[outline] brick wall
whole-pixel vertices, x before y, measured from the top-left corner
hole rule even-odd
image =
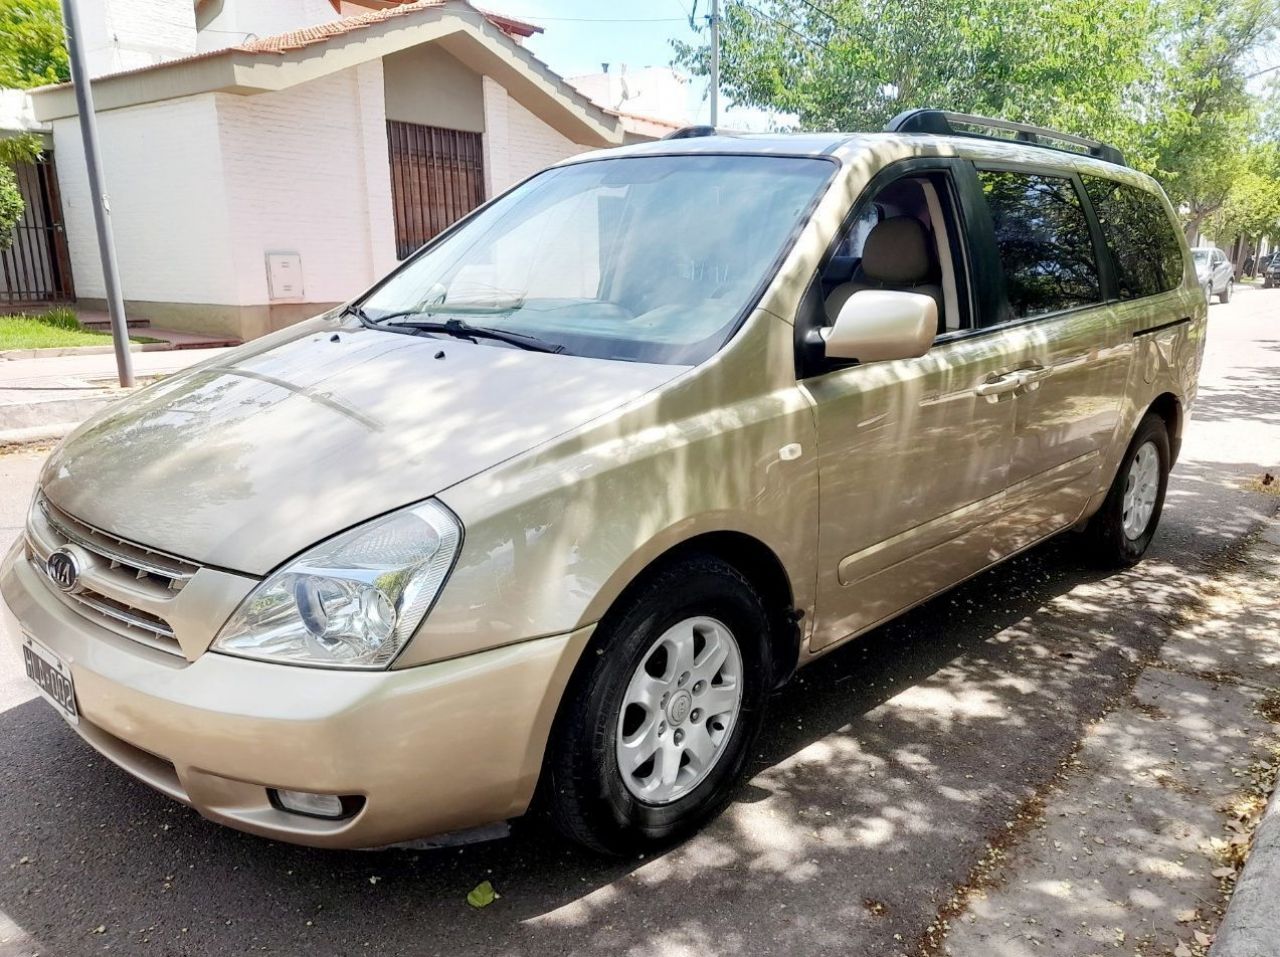
[[[491,198],[550,164],[591,149],[573,142],[544,123],[507,94],[504,86],[486,76],[483,81],[485,115],[484,151],[487,193]]]
[[[234,280],[229,220],[212,94],[206,94],[99,114],[98,121],[104,171],[125,297],[172,302],[220,302]],[[53,134],[68,241],[77,295],[90,299],[105,295],[77,118],[55,120]]]
[[[395,263],[381,68],[376,60],[285,91],[249,97],[208,94],[102,113],[98,120],[124,295],[130,301],[251,306],[269,303],[265,256],[270,250],[300,253],[306,302],[325,303],[347,299],[390,269]],[[84,169],[78,123],[74,118],[55,122],[54,134],[76,293],[90,299],[105,296]]]
[[[231,221],[231,241],[234,248],[236,287],[231,302],[251,304],[268,302],[264,254],[282,250],[301,254],[306,301],[341,302],[370,284],[395,262],[381,62],[373,61],[287,90],[248,97],[216,93],[218,131]]]

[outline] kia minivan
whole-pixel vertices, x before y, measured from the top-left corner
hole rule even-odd
[[[1075,529],[1092,559],[1113,567],[1135,564],[1150,544],[1196,390],[1207,306],[1174,213],[1159,187],[1104,144],[1033,127],[937,111],[914,111],[877,134],[728,135],[697,127],[661,141],[579,156],[539,173],[461,220],[348,306],[266,337],[147,387],[77,428],[47,459],[20,539],[0,568],[0,588],[31,679],[81,737],[121,768],[215,821],[274,839],[335,848],[381,846],[502,821],[537,807],[569,838],[604,851],[629,852],[686,835],[731,799],[771,693],[798,669],[946,589],[1058,533]]]

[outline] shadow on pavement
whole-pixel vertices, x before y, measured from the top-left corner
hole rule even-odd
[[[138,784],[81,744],[44,702],[32,701],[0,714],[0,956],[118,954],[526,954],[735,955],[777,953],[880,955],[906,953],[987,850],[1009,827],[1020,804],[1050,784],[1090,723],[1128,690],[1142,663],[1157,651],[1198,583],[1280,499],[1248,490],[1242,479],[1276,465],[1203,454],[1176,471],[1161,533],[1146,562],[1131,572],[1105,576],[1082,569],[1069,535],[982,575],[805,670],[773,703],[768,728],[756,746],[752,778],[719,820],[685,844],[648,860],[601,861],[523,823],[509,840],[440,851],[320,852],[260,840],[216,826]],[[1210,435],[1240,416],[1275,417],[1277,369],[1258,369],[1206,393],[1196,413]],[[465,904],[466,891],[489,878],[502,898],[479,912]]]
[[[601,861],[524,824],[509,840],[440,851],[321,852],[260,840],[213,825],[132,780],[79,742],[44,703],[34,700],[0,715],[0,775],[5,782],[0,824],[11,859],[0,873],[0,910],[22,929],[18,953],[96,954],[106,946],[129,953],[232,953],[258,948],[277,953],[448,953],[599,952],[741,954],[803,946],[804,952],[889,953],[917,935],[1021,801],[1047,784],[1089,720],[1099,715],[1159,644],[1184,575],[1154,558],[1138,572],[1106,578],[1082,571],[1068,539],[1045,546],[980,577],[806,669],[773,703],[770,726],[758,743],[753,778],[719,821],[685,845],[650,860]],[[464,894],[482,879],[491,879],[503,897],[484,912],[466,906]]]

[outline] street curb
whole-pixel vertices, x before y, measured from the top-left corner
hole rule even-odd
[[[13,403],[0,405],[0,435],[30,429],[53,428],[68,423],[78,423],[126,397],[132,390],[117,390],[81,396],[70,396],[29,403]]]
[[[78,426],[79,422],[63,422],[28,427],[0,430],[0,453],[17,449],[30,445],[46,443],[60,440]]]
[[[1280,886],[1280,778],[1254,834],[1253,846],[1233,893],[1226,913],[1208,953],[1210,957],[1274,957],[1280,947],[1280,911],[1275,907],[1276,888]]]
[[[0,361],[51,358],[73,355],[96,355],[113,353],[115,348],[111,345],[93,346],[70,346],[20,349],[0,350]],[[175,347],[170,342],[156,342],[154,343],[130,343],[129,352],[172,351]]]

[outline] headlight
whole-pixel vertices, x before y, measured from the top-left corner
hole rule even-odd
[[[433,500],[391,514],[322,543],[268,577],[244,601],[213,642],[212,650],[242,657],[335,668],[384,668],[392,661],[425,616],[451,568],[461,537],[461,526],[449,511]]]

